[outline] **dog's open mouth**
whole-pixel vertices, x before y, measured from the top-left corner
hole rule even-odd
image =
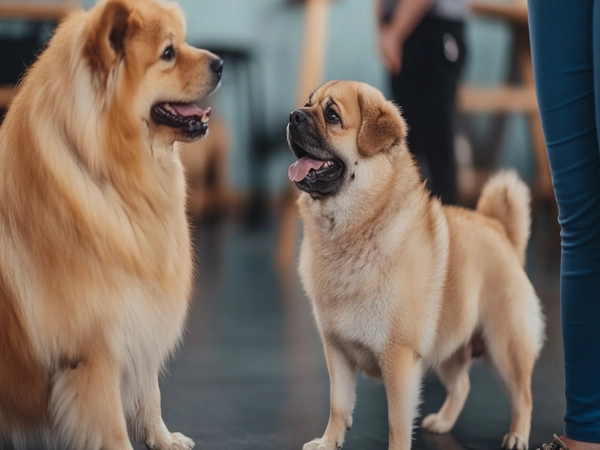
[[[163,102],[155,105],[151,110],[151,116],[156,123],[179,129],[188,137],[195,138],[205,135],[208,129],[208,123],[211,113],[211,108],[202,109],[193,103],[185,103]]]
[[[306,179],[308,181],[315,181],[319,179],[324,181],[336,178],[341,172],[341,166],[336,160],[321,160],[315,159],[307,155],[304,155],[288,168],[288,173],[289,179],[293,182],[297,183]]]
[[[329,159],[321,159],[310,155],[297,141],[293,140],[290,143],[293,153],[298,159],[295,163],[290,166],[288,170],[288,176],[291,181],[297,183],[304,181],[311,183],[318,181],[328,181],[338,178],[343,172],[343,166],[341,162],[335,158]]]
[[[333,194],[338,191],[345,169],[344,164],[334,156],[330,157],[325,156],[330,152],[319,152],[324,154],[320,157],[314,156],[306,151],[297,141],[290,139],[290,146],[294,154],[299,159],[289,167],[288,172],[289,179],[296,184],[297,187],[313,195],[325,196]]]

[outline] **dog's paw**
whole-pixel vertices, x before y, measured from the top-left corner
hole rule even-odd
[[[302,450],[342,450],[342,445],[340,444],[328,442],[322,438],[318,438],[304,445]]]
[[[345,420],[346,430],[347,431],[348,431],[352,428],[353,422],[353,420],[352,415],[347,415]]]
[[[438,434],[444,434],[449,433],[450,429],[452,428],[453,424],[443,419],[436,413],[427,416],[423,419],[422,424],[422,428],[431,433]]]
[[[529,449],[527,440],[515,433],[510,433],[504,436],[502,445],[502,449],[507,450],[525,450]]]
[[[194,441],[188,438],[180,433],[171,433],[164,440],[158,441],[153,439],[149,439],[146,443],[147,450],[188,450],[192,449],[195,445]]]

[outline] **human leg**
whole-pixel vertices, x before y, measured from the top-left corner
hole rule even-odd
[[[441,198],[444,203],[453,204],[458,202],[457,182],[457,168],[454,151],[457,85],[464,58],[465,51],[462,22],[427,16],[421,22],[404,45],[402,72],[392,77],[392,89],[394,98],[399,104],[409,127],[408,142],[410,151],[416,156],[421,172],[433,194]]]
[[[561,304],[567,404],[565,434],[575,442],[600,442],[600,327],[600,155],[596,109],[600,91],[596,90],[600,61],[600,52],[593,47],[599,25],[596,0],[588,0],[574,3],[557,0],[529,0],[530,27],[536,88],[555,192],[559,209],[559,220],[562,228],[561,291]]]

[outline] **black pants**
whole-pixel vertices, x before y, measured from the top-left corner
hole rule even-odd
[[[434,195],[439,196],[445,204],[454,204],[458,202],[456,164],[454,148],[457,84],[465,56],[465,49],[463,33],[463,22],[426,16],[404,44],[402,67],[401,73],[391,77],[392,93],[395,101],[401,106],[403,115],[409,125],[408,144],[420,166],[422,175]]]

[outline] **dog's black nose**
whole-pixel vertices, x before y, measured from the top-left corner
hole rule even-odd
[[[298,124],[304,121],[307,117],[305,113],[303,111],[299,110],[294,110],[290,115],[290,123]]]
[[[210,64],[211,71],[212,70],[220,77],[221,77],[223,69],[223,60],[219,58],[214,58]]]

